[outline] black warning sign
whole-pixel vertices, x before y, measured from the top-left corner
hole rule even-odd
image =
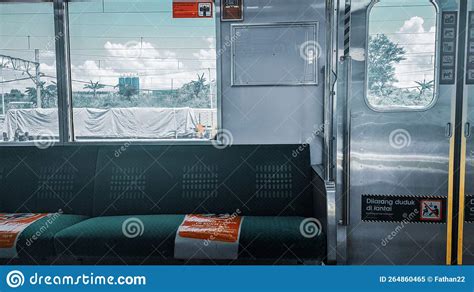
[[[465,218],[465,222],[470,223],[474,223],[474,196],[470,195],[467,195],[465,198],[465,212],[464,216]]]
[[[362,195],[361,214],[363,221],[394,222],[432,223],[446,223],[446,198],[438,197],[400,196],[376,195]]]

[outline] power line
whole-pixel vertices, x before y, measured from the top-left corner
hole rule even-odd
[[[148,69],[128,68],[119,68],[109,67],[111,68],[97,69],[88,69],[88,71],[93,71],[112,70],[123,70],[127,71],[134,70],[138,72],[142,71],[145,72],[152,71],[150,72],[157,71],[176,71],[193,72],[198,71],[211,69],[212,70],[216,70],[216,68],[214,67],[207,67],[189,68],[175,69],[171,68],[155,69]],[[171,72],[174,73],[182,73],[180,72]]]
[[[140,24],[132,23],[128,24],[94,23],[76,23],[72,20],[69,27],[82,26],[93,26],[97,27],[100,26],[123,27],[140,27],[161,28],[165,28],[169,27],[177,29],[182,28],[188,28],[186,29],[192,28],[197,29],[206,28],[215,29],[215,25],[183,25],[178,23],[171,25],[163,24],[159,23],[153,24]],[[7,24],[29,24],[29,22],[12,21],[8,20]],[[35,24],[39,25],[43,24],[44,25],[51,25],[53,21],[49,22],[43,22],[35,21]],[[0,22],[1,24],[1,19]]]
[[[141,11],[143,12],[137,11],[130,11],[122,12],[118,11],[92,12],[73,12],[69,11],[69,15],[74,15],[95,14],[155,14],[172,13],[172,11]],[[12,12],[8,13],[0,13],[0,16],[7,16],[26,15],[49,15],[53,16],[53,12]]]
[[[410,20],[408,19],[392,19],[376,20],[370,19],[369,22],[369,24],[373,22],[404,22]],[[436,18],[422,18],[425,20],[436,20]]]
[[[375,35],[417,35],[432,34],[436,34],[436,32],[421,32],[423,33],[417,32],[398,32],[390,33],[383,32],[379,33],[374,33],[368,34],[372,36]]]
[[[216,50],[216,48],[202,47],[191,47],[187,48],[181,47],[172,47],[150,48],[121,48],[123,49],[117,48],[108,48],[108,49],[101,47],[103,48],[71,48],[71,51],[99,51],[103,50],[114,51],[123,51],[144,50]],[[15,51],[30,51],[33,49],[29,48],[22,48],[24,49],[16,48],[0,48],[0,50]]]
[[[75,56],[96,57],[101,57],[107,59],[113,59],[134,60],[153,60],[160,61],[165,60],[165,61],[169,60],[173,60],[172,62],[184,60],[189,61],[214,61],[217,59],[209,58],[190,58],[174,57],[170,57],[166,58],[160,57],[155,58],[151,57],[132,57],[110,56],[106,55],[86,54],[79,54],[71,53],[71,56]]]
[[[10,80],[0,81],[0,84],[8,83],[12,83],[13,82],[27,80],[31,80],[31,78],[27,77],[23,78],[22,78]]]
[[[138,37],[134,36],[111,36],[107,35],[103,36],[86,36],[70,35],[71,39],[78,38],[97,38],[102,39],[102,38],[106,39],[110,38],[111,39],[141,39],[139,38],[148,39],[165,39],[169,38],[173,39],[194,38],[211,39],[209,38],[216,39],[216,37],[214,36],[142,36]],[[28,36],[12,35],[0,35],[0,37],[21,38],[29,38],[27,37],[36,38],[48,38],[53,39],[56,37],[49,35],[48,36],[42,35],[32,35]]]
[[[425,5],[419,4],[415,4],[413,5],[402,5],[404,6],[398,5],[377,5],[373,6],[373,9],[384,8],[394,8],[407,9],[409,7],[430,7],[434,9],[436,8],[432,5]]]

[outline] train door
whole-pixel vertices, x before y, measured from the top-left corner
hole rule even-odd
[[[399,0],[387,0],[373,1],[351,1],[350,14],[350,52],[345,60],[350,62],[348,77],[349,89],[346,97],[348,124],[346,154],[349,172],[345,192],[345,217],[341,221],[345,226],[346,261],[350,264],[444,264],[451,260],[450,239],[452,222],[454,134],[458,48],[460,12],[459,1]]]
[[[461,147],[460,168],[459,172],[460,178],[460,196],[457,222],[459,227],[457,245],[457,256],[459,264],[465,264],[474,265],[474,133],[472,133],[474,124],[474,0],[468,0],[467,3],[466,40],[465,65],[463,110],[462,133],[460,141]]]

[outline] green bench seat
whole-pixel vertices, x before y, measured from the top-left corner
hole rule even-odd
[[[107,256],[116,257],[156,257],[167,259],[173,258],[175,237],[179,226],[184,219],[184,215],[143,215],[139,216],[111,216],[92,218],[65,229],[55,235],[55,246],[58,254],[70,255],[78,258],[85,257],[103,257]],[[320,235],[312,238],[306,238],[300,232],[300,224],[306,218],[300,217],[277,217],[245,216],[241,228],[239,255],[239,259],[318,259],[324,246],[324,236]],[[129,234],[125,234],[122,228],[126,219],[137,218],[143,223],[142,233],[132,239]]]
[[[62,230],[72,226],[86,219],[86,216],[62,214],[55,216],[49,216],[42,218],[31,224],[19,235],[17,242],[17,249],[19,258],[25,258],[48,257],[56,255],[54,244],[54,238],[56,234]]]

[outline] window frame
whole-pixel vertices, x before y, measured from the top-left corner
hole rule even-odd
[[[51,143],[51,147],[58,146],[67,146],[90,145],[104,146],[111,145],[124,145],[124,143],[132,143],[136,145],[209,145],[216,143],[214,139],[120,139],[105,139],[75,140],[74,131],[72,92],[71,59],[70,49],[69,20],[69,15],[68,6],[70,2],[80,2],[80,0],[0,0],[0,5],[7,3],[13,4],[16,3],[52,3],[54,22],[55,50],[58,93],[58,113],[59,139]],[[221,79],[222,65],[221,56],[216,54],[216,98],[217,126],[216,130],[218,134],[222,131],[222,120]],[[216,53],[221,46],[220,9],[220,4],[221,0],[215,0],[214,5],[215,15]],[[0,147],[9,147],[13,146],[24,147],[36,146],[35,141],[28,141],[24,142],[0,142]],[[223,141],[219,138],[221,135],[217,135],[217,144]]]
[[[435,44],[434,65],[434,79],[433,97],[431,102],[427,105],[422,107],[404,106],[375,106],[371,104],[368,98],[368,64],[369,66],[368,57],[369,44],[368,40],[370,35],[370,17],[373,7],[379,3],[383,2],[385,0],[371,0],[370,4],[367,6],[366,15],[366,30],[365,35],[366,39],[365,44],[365,56],[364,89],[363,98],[365,103],[369,109],[375,112],[386,113],[413,112],[424,112],[430,110],[437,104],[439,97],[439,67],[440,69],[439,60],[440,51],[441,21],[441,14],[439,5],[436,0],[425,0],[435,7],[435,18],[436,22],[435,25],[436,29],[434,46]]]

